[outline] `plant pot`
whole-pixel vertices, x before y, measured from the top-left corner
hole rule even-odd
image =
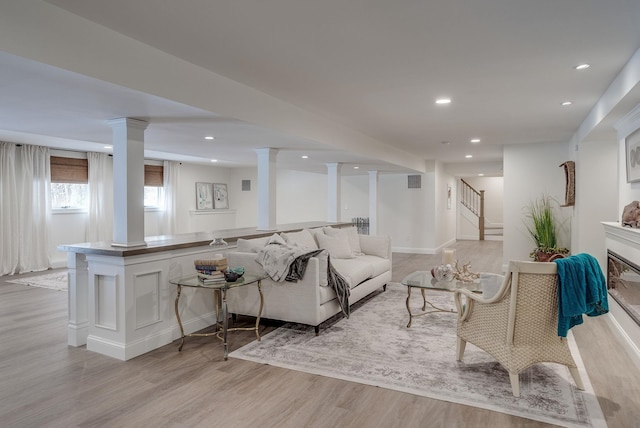
[[[539,262],[551,262],[557,259],[567,257],[563,254],[554,252],[537,252],[535,256],[534,261]]]

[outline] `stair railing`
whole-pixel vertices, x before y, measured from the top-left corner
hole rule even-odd
[[[477,190],[463,179],[461,179],[462,184],[461,189],[461,203],[471,211],[475,215],[478,217],[479,240],[484,240],[485,235],[484,196],[484,190]]]

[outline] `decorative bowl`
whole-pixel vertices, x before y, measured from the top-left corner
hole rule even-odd
[[[224,274],[226,282],[235,282],[239,277],[240,276],[236,273],[232,271],[229,271]]]
[[[448,265],[443,265],[437,266],[434,270],[434,276],[437,281],[452,281],[454,278],[454,273],[453,269],[451,265],[447,264]]]
[[[230,272],[232,272],[236,273],[238,277],[242,277],[245,272],[245,270],[244,266],[237,266],[229,269]]]

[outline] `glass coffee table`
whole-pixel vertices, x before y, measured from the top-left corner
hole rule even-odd
[[[407,286],[408,293],[406,301],[406,307],[409,314],[409,320],[407,328],[411,326],[413,317],[420,316],[436,312],[442,312],[457,313],[452,309],[446,309],[438,307],[426,299],[425,290],[441,290],[453,292],[458,289],[466,289],[473,292],[482,293],[481,281],[479,279],[472,282],[464,282],[455,280],[449,281],[437,281],[432,275],[430,271],[416,271],[406,276],[401,282],[403,285]],[[412,313],[410,305],[411,292],[413,288],[418,288],[421,292],[423,303],[420,313]],[[426,306],[430,306],[429,310]]]
[[[175,312],[181,334],[181,342],[179,346],[178,351],[182,350],[184,343],[185,337],[198,337],[215,336],[223,341],[224,353],[224,360],[228,359],[227,333],[230,331],[249,330],[254,330],[258,341],[260,341],[259,328],[260,319],[264,301],[261,286],[261,281],[267,276],[258,276],[245,273],[242,277],[238,278],[235,282],[227,282],[212,284],[206,284],[195,275],[168,281],[177,286],[177,295],[175,301]],[[216,331],[211,333],[197,333],[185,334],[180,316],[178,303],[181,295],[182,287],[186,287],[213,290],[215,294],[216,324]],[[226,297],[227,290],[247,285],[256,285],[260,296],[260,305],[256,320],[255,327],[240,327],[228,328],[228,313]],[[220,311],[222,311],[222,317],[220,320]]]

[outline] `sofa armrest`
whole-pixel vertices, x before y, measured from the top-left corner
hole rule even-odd
[[[362,252],[368,255],[372,255],[387,259],[391,259],[392,252],[391,247],[391,240],[389,236],[385,236],[358,235],[360,239],[360,244]]]

